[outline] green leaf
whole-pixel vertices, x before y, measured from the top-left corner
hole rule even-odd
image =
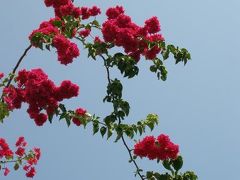
[[[172,165],[175,170],[178,171],[182,168],[183,164],[183,160],[182,156],[178,156],[177,159],[173,160],[172,161]]]
[[[183,180],[197,180],[198,178],[196,174],[195,176],[195,173],[191,171],[188,171],[184,173],[183,176]]]
[[[48,114],[48,119],[50,123],[52,123],[53,115],[54,114],[50,114],[49,116]]]
[[[64,119],[66,115],[66,113],[62,113],[60,116],[59,121],[62,119]]]
[[[97,121],[94,121],[93,124],[93,134],[96,134],[99,130],[99,125]]]
[[[134,124],[133,123],[132,127],[135,133],[137,134],[138,130],[136,125]]]
[[[108,131],[107,135],[107,139],[109,139],[112,135],[113,133],[111,128],[109,128]]]
[[[151,178],[153,175],[153,171],[147,171],[146,173],[146,177],[149,178]]]
[[[14,168],[15,171],[19,169],[19,164],[17,163],[15,163]]]
[[[126,135],[132,139],[134,136],[134,132],[132,128],[126,128],[125,133]]]
[[[142,126],[138,126],[138,130],[140,135],[142,135],[143,131],[143,130]]]
[[[96,27],[100,27],[100,25],[98,21],[96,20],[95,19],[92,23],[92,24],[98,26]]]
[[[45,45],[45,48],[50,51],[50,45],[48,44],[49,45]]]
[[[52,22],[54,26],[59,27],[63,26],[62,25],[62,22],[58,20],[56,20]]]
[[[127,101],[123,101],[121,105],[122,110],[125,112],[126,116],[128,116],[129,115],[130,107],[129,103]]]
[[[64,114],[66,111],[67,111],[64,105],[65,104],[59,104],[59,107]]]
[[[164,160],[162,163],[164,167],[168,170],[172,171],[171,164],[172,163],[168,160]]]
[[[151,129],[151,132],[154,128],[154,123],[151,122],[146,125]]]
[[[67,113],[64,118],[66,119],[67,126],[69,127],[71,123],[71,118]]]
[[[150,66],[150,71],[153,72],[157,72],[157,69],[155,65],[151,65],[153,66]]]
[[[172,180],[171,176],[167,173],[165,174],[158,174],[154,176],[158,179],[156,180]],[[155,172],[155,174],[156,174],[156,173]]]
[[[104,136],[107,130],[107,128],[103,126],[103,127],[100,128],[100,132],[103,138],[103,136]]]
[[[5,102],[0,101],[0,122],[4,123],[3,122],[3,118],[4,119],[9,116],[9,110],[7,104],[3,103]]]
[[[114,142],[116,142],[122,137],[122,133],[118,133],[118,134]]]

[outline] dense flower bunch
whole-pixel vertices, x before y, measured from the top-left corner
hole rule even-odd
[[[135,144],[134,149],[134,154],[142,158],[143,157],[147,157],[151,160],[158,159],[158,160],[175,159],[177,158],[179,151],[179,146],[171,142],[168,136],[163,134],[161,134],[156,138],[153,136],[147,136],[141,141]]]
[[[20,70],[16,79],[17,83],[17,87],[11,86],[4,88],[3,93],[4,91],[4,101],[7,103],[10,110],[17,109],[21,108],[21,104],[24,102],[29,104],[28,111],[30,118],[34,119],[35,123],[39,126],[43,125],[45,123],[49,116],[53,115],[58,106],[58,102],[62,101],[64,99],[68,99],[77,96],[79,92],[79,87],[75,84],[68,80],[63,81],[60,86],[56,86],[41,69],[34,69],[29,71],[25,70]],[[46,113],[41,112],[45,109]]]
[[[76,44],[72,42],[69,41],[65,36],[61,35],[56,35],[53,40],[53,45],[57,50],[58,55],[58,59],[61,63],[66,65],[70,63],[72,63],[73,59],[74,58],[78,56],[79,56],[79,50]]]
[[[45,0],[45,5],[48,7],[52,6],[55,11],[55,18],[53,18],[48,21],[42,22],[39,27],[39,28],[35,30],[30,34],[29,38],[33,46],[43,48],[43,43],[47,44],[48,49],[50,45],[56,48],[58,55],[58,59],[60,63],[66,65],[73,62],[73,59],[79,56],[80,52],[76,44],[70,41],[68,38],[73,38],[76,34],[78,29],[80,29],[79,25],[81,20],[87,19],[92,16],[96,16],[101,13],[100,9],[96,6],[91,7],[93,8],[81,7],[75,7],[71,0]],[[80,30],[79,35],[85,37],[90,33],[90,29]],[[70,25],[66,18],[70,17],[72,19]]]
[[[57,49],[58,57],[58,61],[62,64],[66,65],[73,62],[73,59],[79,56],[80,52],[76,44],[70,41],[63,35],[62,36],[61,30],[55,24],[60,23],[62,28],[63,26],[64,28],[64,23],[60,18],[56,17],[57,18],[50,19],[49,21],[43,22],[40,24],[39,28],[35,30],[30,34],[29,38],[32,44],[36,47],[41,47],[43,43],[49,44],[56,48]],[[74,36],[75,29],[74,28],[70,30],[71,32],[71,36]]]
[[[6,176],[8,175],[10,171],[8,167],[7,166],[8,163],[13,162],[15,163],[14,168],[16,170],[18,170],[20,166],[20,164],[25,172],[26,170],[26,176],[31,178],[35,176],[36,173],[35,166],[40,158],[41,154],[41,152],[39,148],[34,148],[28,152],[26,152],[27,143],[24,138],[25,137],[19,137],[15,145],[17,149],[15,152],[12,150],[10,148],[5,139],[0,137],[0,171],[3,170],[4,170],[4,176]]]
[[[54,8],[55,12],[55,16],[60,17],[68,16],[72,16],[76,18],[82,17],[80,18],[83,19],[87,19],[92,16],[96,16],[101,13],[100,9],[98,7],[94,6],[92,8],[84,7],[79,8],[79,7],[74,6],[74,5],[71,0],[45,0],[45,5],[48,7],[52,6]]]
[[[158,33],[160,30],[160,24],[157,17],[153,17],[145,21],[145,26],[141,27],[137,25],[132,21],[130,17],[124,14],[124,10],[122,6],[117,6],[114,8],[110,8],[105,12],[108,18],[103,24],[102,31],[103,37],[106,42],[114,43],[114,45],[119,46],[124,48],[125,53],[133,57],[136,61],[140,61],[140,55],[144,55],[148,59],[154,59],[160,51],[160,49],[156,44],[152,47],[148,47],[148,42],[154,42],[163,41],[164,39],[162,35]]]

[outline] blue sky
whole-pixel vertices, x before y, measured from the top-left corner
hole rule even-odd
[[[239,171],[240,135],[239,127],[240,89],[239,81],[240,73],[239,49],[240,31],[239,10],[240,2],[236,0],[223,1],[211,0],[194,1],[190,0],[172,1],[153,0],[149,1],[129,1],[125,0],[113,1],[94,0],[82,1],[75,0],[75,5],[98,5],[104,11],[109,7],[119,4],[125,7],[126,12],[137,24],[142,25],[144,21],[154,15],[160,19],[163,34],[167,42],[187,48],[191,52],[192,60],[187,66],[174,65],[174,59],[169,59],[166,63],[169,73],[167,82],[158,81],[154,74],[150,73],[148,69],[150,63],[143,60],[139,63],[140,73],[138,77],[131,80],[123,80],[124,87],[124,96],[131,104],[131,113],[127,121],[132,122],[142,119],[149,113],[157,113],[160,117],[160,124],[154,131],[147,134],[158,135],[162,132],[168,134],[174,142],[180,145],[180,151],[184,158],[184,170],[194,170],[201,180],[213,180],[240,179]],[[56,121],[52,124],[47,123],[42,127],[36,127],[33,121],[28,118],[25,105],[22,110],[16,110],[11,115],[0,127],[0,136],[8,139],[12,145],[18,136],[25,136],[30,145],[41,147],[43,155],[37,167],[37,174],[35,180],[46,180],[55,179],[62,180],[69,179],[73,180],[78,179],[93,180],[100,179],[111,180],[134,179],[133,173],[134,169],[133,165],[128,163],[129,158],[127,152],[121,143],[114,143],[114,138],[107,141],[99,136],[93,136],[90,128],[85,129],[72,126],[68,129],[65,123]],[[66,101],[67,106],[71,109],[81,106],[102,117],[111,111],[111,106],[102,103],[102,98],[105,94],[106,78],[105,70],[100,60],[95,62],[87,59],[86,51],[81,48],[81,56],[72,64],[66,67],[57,63],[57,56],[55,52],[42,51],[38,49],[32,49],[20,67],[28,69],[42,67],[57,84],[63,80],[70,79],[81,86],[80,97]],[[0,7],[1,25],[0,32],[1,36],[0,49],[1,58],[0,63],[0,71],[6,73],[10,72],[15,63],[29,43],[28,38],[29,33],[38,26],[41,21],[46,20],[53,16],[53,9],[45,7],[43,1],[23,0],[25,1],[2,1]],[[140,167],[147,170],[160,170],[159,164],[145,160],[139,160]],[[16,179],[26,179],[23,173],[19,171],[1,179],[11,180]],[[119,77],[119,72],[113,71],[112,76]],[[103,21],[104,17],[98,20]]]

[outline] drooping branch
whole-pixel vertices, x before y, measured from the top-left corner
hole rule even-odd
[[[136,172],[141,179],[142,180],[144,180],[144,178],[142,174],[140,172],[141,169],[139,167],[137,163],[133,157],[132,152],[131,154],[131,149],[129,148],[123,135],[122,133],[121,139],[124,145],[128,152],[130,158],[130,162],[134,162],[133,163],[135,166],[137,171]],[[109,67],[106,62],[106,58],[102,55],[99,56],[104,60],[104,65],[106,69],[107,73],[107,75],[108,83],[111,84],[111,80],[110,75]],[[118,116],[118,125],[122,124],[121,123],[121,120]]]

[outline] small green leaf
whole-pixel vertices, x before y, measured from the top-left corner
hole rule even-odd
[[[177,159],[173,160],[172,161],[172,165],[175,170],[178,171],[182,168],[183,164],[183,160],[182,156],[178,156]]]
[[[103,138],[103,136],[104,136],[107,130],[107,128],[103,126],[103,127],[100,128],[100,132]]]
[[[66,119],[67,126],[69,127],[71,123],[71,118],[67,113],[64,118]]]
[[[171,164],[172,163],[168,160],[164,160],[162,163],[164,167],[168,170],[172,171]]]
[[[19,168],[19,164],[17,163],[15,163],[14,168],[14,170],[18,170]]]
[[[147,178],[151,178],[153,175],[153,171],[147,171],[146,176]]]
[[[99,125],[97,121],[94,121],[93,124],[93,134],[96,134],[99,130]]]
[[[154,128],[154,123],[151,122],[146,125],[151,129],[151,132]]]
[[[108,131],[107,135],[107,139],[109,139],[112,135],[113,133],[111,128],[109,128]]]
[[[45,45],[45,48],[50,51],[50,45],[48,44],[49,45]]]
[[[116,138],[114,142],[116,142],[122,137],[122,133],[119,133]]]
[[[61,109],[63,113],[67,111],[64,105],[65,104],[59,104],[59,108]]]
[[[50,123],[52,123],[53,115],[54,114],[50,114],[49,116],[48,114],[48,119]]]
[[[143,128],[140,126],[138,126],[138,130],[140,135],[142,135],[143,131]]]

